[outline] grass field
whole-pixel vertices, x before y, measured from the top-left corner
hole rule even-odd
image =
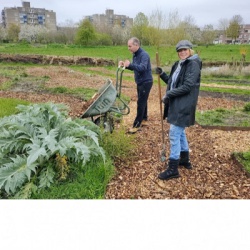
[[[44,55],[67,56],[80,56],[95,57],[111,59],[116,62],[120,60],[120,59],[131,58],[131,55],[126,46],[108,46],[88,47],[72,45],[54,44],[43,45],[21,44],[0,44],[0,53],[19,54],[35,54]],[[212,45],[207,47],[205,46],[194,46],[194,50],[198,53],[204,62],[223,62],[225,63],[235,61],[240,62],[242,59],[242,53],[247,53],[245,58],[246,62],[250,63],[250,59],[249,55],[250,51],[250,45]],[[178,60],[176,52],[174,46],[163,46],[157,51],[155,47],[151,46],[142,46],[149,54],[151,58],[152,63],[155,64],[156,62],[156,52],[160,53],[159,54],[160,60],[162,66],[166,65],[171,65],[174,61]]]

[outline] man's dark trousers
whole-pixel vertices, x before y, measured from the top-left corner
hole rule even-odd
[[[143,83],[142,85],[137,86],[137,98],[138,96],[137,103],[137,115],[134,121],[133,127],[140,127],[142,120],[147,120],[148,116],[147,111],[147,103],[150,91],[152,87],[153,83],[151,82],[147,83]]]

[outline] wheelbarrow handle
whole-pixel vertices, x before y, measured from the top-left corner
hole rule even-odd
[[[120,97],[121,93],[122,80],[122,76],[125,69],[125,66],[118,66],[116,73],[116,86],[117,96]]]
[[[125,70],[125,66],[123,66],[119,65],[118,67],[118,71],[120,69]]]

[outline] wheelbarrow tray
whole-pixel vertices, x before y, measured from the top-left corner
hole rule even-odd
[[[111,80],[108,79],[106,83],[100,88],[98,92],[98,96],[96,100],[90,105],[84,113],[83,112],[82,118],[93,117],[93,116],[105,114],[107,112],[108,112],[114,103],[116,99],[117,95],[117,91],[113,85]]]

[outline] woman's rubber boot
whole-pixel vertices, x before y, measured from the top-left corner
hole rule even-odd
[[[187,169],[192,169],[192,167],[189,157],[189,152],[187,151],[181,151],[180,154],[180,158],[179,165],[182,166],[183,166]]]
[[[167,169],[163,172],[158,175],[158,178],[162,180],[168,180],[173,178],[177,178],[180,177],[178,170],[179,160],[175,160],[169,159],[168,166],[167,164]]]

